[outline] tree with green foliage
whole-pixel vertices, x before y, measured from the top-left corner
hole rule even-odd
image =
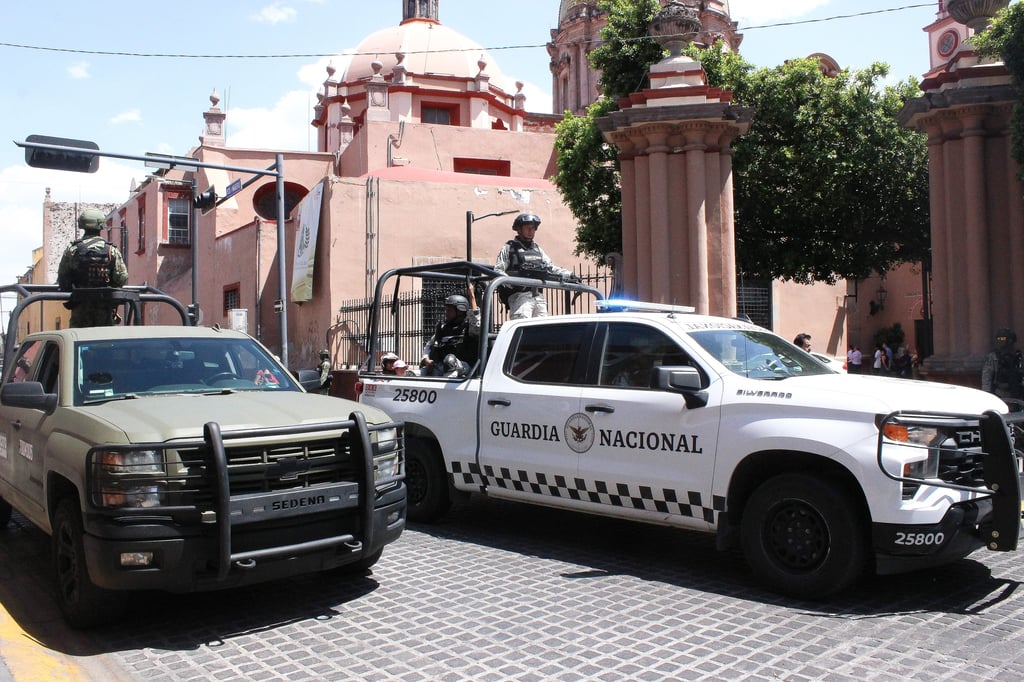
[[[554,181],[577,220],[577,252],[601,262],[607,253],[621,251],[621,195],[617,149],[604,141],[595,121],[618,108],[617,99],[647,86],[648,66],[662,58],[662,48],[647,35],[647,25],[659,8],[658,0],[601,0],[598,7],[607,14],[609,24],[602,31],[602,43],[591,52],[590,63],[601,72],[602,97],[590,106],[582,118],[567,112],[557,127],[556,149],[558,161]]]
[[[993,20],[989,29],[972,37],[970,42],[980,56],[1002,59],[1010,72],[1019,96],[1019,101],[1015,104],[1013,112],[1011,140],[1011,154],[1019,166],[1018,177],[1024,181],[1024,3],[1018,2],[1001,10]]]
[[[903,262],[922,261],[928,254],[929,236],[927,152],[924,135],[899,125],[897,117],[905,101],[917,94],[913,82],[882,88],[877,82],[887,75],[888,67],[877,63],[858,71],[845,70],[833,77],[823,75],[816,59],[794,59],[779,67],[755,70],[744,83],[733,86],[737,101],[755,107],[754,120],[747,135],[736,141],[734,156],[737,250],[738,269],[748,276],[834,283],[839,278],[861,279]]]
[[[823,75],[816,60],[796,59],[771,69],[757,69],[735,54],[713,46],[704,50],[691,45],[686,53],[701,61],[710,85],[733,91],[733,103],[754,108],[754,120],[748,133],[734,141],[734,175],[738,269],[747,276],[833,283],[840,278],[864,278],[874,271],[883,272],[898,263],[925,259],[928,252],[928,214],[927,157],[924,135],[899,127],[896,117],[905,99],[916,94],[912,82],[884,88],[877,82],[888,74],[886,65],[876,64],[863,71],[844,71],[834,78]],[[647,35],[647,26],[659,7],[657,0],[604,0],[598,3],[610,19],[602,34],[604,44],[593,52],[592,65],[602,70],[603,99],[592,105],[584,118],[567,114],[557,128],[558,172],[554,179],[577,218],[577,251],[596,258],[621,247],[621,202],[616,151],[597,133],[595,120],[616,108],[618,99],[648,85],[645,78],[650,66],[664,55],[660,46]]]

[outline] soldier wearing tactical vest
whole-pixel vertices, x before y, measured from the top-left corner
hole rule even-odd
[[[71,243],[63,254],[58,271],[58,285],[61,291],[71,291],[80,288],[122,287],[127,283],[128,275],[122,255],[118,249],[100,236],[100,232],[106,221],[105,213],[93,208],[82,210],[78,220],[78,226],[83,232],[83,237]],[[109,326],[116,323],[116,306],[107,298],[96,296],[85,300],[69,301],[64,305],[72,310],[70,327]]]
[[[571,281],[580,281],[573,271],[556,266],[536,242],[534,238],[541,221],[539,217],[530,213],[523,213],[516,217],[513,224],[513,229],[517,234],[516,238],[508,241],[502,248],[497,257],[494,269],[507,275],[537,279],[561,279]],[[504,291],[499,293],[508,307],[511,320],[515,319],[544,316],[548,314],[545,295],[541,288],[503,287]]]
[[[1016,347],[1017,335],[1012,329],[1002,328],[996,331],[995,348],[987,354],[982,369],[982,390],[992,393],[1004,399],[1024,400],[1024,353]]]

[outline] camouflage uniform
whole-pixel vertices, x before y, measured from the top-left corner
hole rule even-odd
[[[1019,350],[1015,348],[1016,338],[1015,332],[1005,328],[997,331],[996,338],[996,348],[987,354],[982,370],[982,389],[995,394],[1001,398],[1018,400],[1024,398],[1024,354]]]
[[[329,352],[326,349],[319,352],[320,362],[318,368],[320,376],[320,393],[324,394],[328,394],[330,389],[332,365]]]
[[[102,238],[99,233],[99,226],[105,218],[102,213],[94,209],[86,209],[79,217],[79,225],[85,233],[82,239],[72,242],[64,252],[58,270],[58,286],[63,291],[71,291],[77,287],[122,287],[127,283],[128,273],[121,253],[116,247]],[[115,323],[116,306],[101,300],[83,300],[64,304],[72,310],[70,327],[110,326]],[[96,273],[80,273],[79,248],[80,244],[86,251],[99,251],[108,247],[108,265],[99,278]]]

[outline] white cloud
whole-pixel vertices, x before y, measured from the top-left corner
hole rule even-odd
[[[100,169],[93,174],[37,169],[20,164],[0,169],[0,223],[15,228],[6,231],[4,248],[0,252],[0,283],[7,284],[14,283],[17,276],[23,275],[31,264],[32,250],[42,246],[42,211],[47,188],[51,189],[51,200],[57,202],[121,203],[128,199],[132,178],[140,182],[147,172],[136,164],[128,165],[106,158],[101,160]]]
[[[552,113],[553,99],[550,90],[550,86],[544,87],[539,86],[530,82],[524,82],[523,93],[526,97],[525,107],[528,112],[535,113]]]
[[[89,79],[91,76],[88,70],[90,66],[89,62],[81,61],[70,65],[67,69],[68,74],[75,79]]]
[[[285,22],[291,22],[295,20],[297,13],[293,7],[286,6],[279,2],[276,2],[263,8],[256,14],[252,16],[252,19],[260,23],[275,24]]]
[[[790,0],[786,2],[780,2],[761,0],[731,0],[729,6],[731,18],[739,23],[742,30],[744,24],[750,24],[756,22],[776,21],[799,18],[808,14],[814,10],[829,4],[831,0]]]
[[[141,122],[142,118],[140,110],[136,108],[134,109],[128,110],[115,115],[109,120],[113,124],[119,124],[129,122]]]
[[[297,73],[299,80],[315,92],[321,89],[324,82],[328,78],[326,70],[329,64],[335,68],[335,78],[340,79],[347,69],[355,49],[351,48],[348,53],[335,55],[330,57],[324,57],[315,62],[302,66]]]
[[[316,102],[315,92],[296,90],[287,93],[278,99],[272,108],[233,108],[228,112],[227,125],[227,144],[232,147],[302,151],[316,150],[315,130],[310,124]]]

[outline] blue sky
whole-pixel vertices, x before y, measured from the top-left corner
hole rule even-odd
[[[34,134],[94,140],[103,150],[131,154],[155,152],[183,155],[197,144],[210,94],[215,88],[228,115],[226,127],[229,146],[305,150],[315,144],[310,121],[317,89],[326,77],[325,65],[342,63],[339,54],[355,48],[366,35],[401,21],[401,0],[382,0],[368,5],[350,0],[223,0],[216,2],[143,3],[114,0],[72,3],[62,0],[8,3],[0,29],[0,103],[0,127],[6,139],[0,142],[0,218],[8,236],[0,255],[0,282],[9,283],[25,271],[42,239],[42,203],[48,186],[55,201],[126,201],[131,180],[146,175],[141,163],[103,159],[100,170],[92,175],[31,169],[24,165],[24,151],[12,143]],[[774,66],[791,57],[824,51],[844,66],[861,68],[876,60],[890,63],[892,79],[917,78],[929,69],[925,27],[935,19],[938,0],[730,0],[732,14],[744,36],[740,53],[759,66]],[[440,0],[440,21],[483,45],[508,78],[525,81],[528,110],[550,112],[548,55],[544,47],[557,20],[559,0],[519,0],[510,3],[478,0]],[[98,52],[179,55],[244,55],[239,58],[111,55]],[[314,55],[268,58],[261,55]]]

